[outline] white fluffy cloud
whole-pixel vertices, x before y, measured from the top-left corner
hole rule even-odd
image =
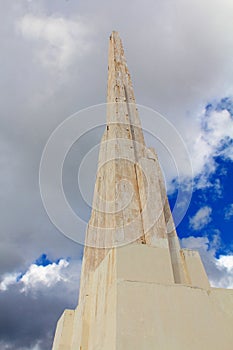
[[[206,226],[211,220],[211,216],[212,210],[210,207],[206,206],[201,208],[197,211],[197,212],[193,217],[189,219],[189,223],[190,227],[194,230],[199,230]]]
[[[58,264],[54,263],[50,264],[46,266],[37,266],[36,264],[32,264],[29,268],[27,272],[23,275],[19,282],[23,284],[23,286],[21,290],[23,292],[27,292],[31,290],[40,288],[42,286],[46,287],[50,287],[61,281],[66,282],[67,280],[64,274],[63,270],[69,266],[69,262],[63,259],[61,259]]]
[[[219,255],[221,256],[217,259],[218,261],[218,265],[221,267],[225,268],[229,271],[232,271],[233,269],[233,255]]]
[[[224,107],[224,100],[228,101],[229,104],[233,105],[233,98],[220,99],[206,106],[203,105],[202,113],[192,116],[195,121],[195,126],[191,125],[187,123],[183,132],[181,146],[174,142],[172,137],[168,138],[169,128],[162,130],[158,128],[159,132],[156,135],[160,141],[153,145],[158,152],[159,156],[165,174],[169,192],[177,189],[177,185],[174,189],[174,179],[178,179],[182,186],[188,184],[193,180],[194,189],[203,189],[208,187],[212,188],[216,196],[222,197],[222,185],[219,179],[216,178],[211,180],[211,176],[216,172],[218,165],[215,157],[220,157],[224,160],[233,160],[233,116],[233,112],[228,108]],[[153,139],[147,136],[147,144],[153,143]],[[154,125],[151,121],[151,130],[153,133]],[[163,152],[166,147],[169,152]]]
[[[4,275],[0,284],[0,291],[4,291],[8,290],[9,286],[10,286],[16,283],[18,275],[18,273],[14,273],[10,274],[6,274]]]
[[[73,20],[60,16],[48,16],[36,15],[28,13],[26,14],[18,21],[17,26],[19,31],[24,38],[32,41],[32,45],[36,45],[35,51],[40,62],[44,65],[50,68],[65,69],[73,62],[75,58],[82,57],[87,53],[90,48],[90,43],[89,36],[91,32],[90,27],[88,27],[82,19]]]
[[[190,249],[198,250],[199,252],[207,272],[210,282],[213,287],[224,288],[233,288],[233,254],[225,255],[220,255],[217,259],[216,254],[218,248],[221,243],[219,239],[219,234],[214,236],[212,240],[206,237],[197,237],[189,236],[191,237],[181,239],[181,243],[182,247]]]
[[[200,118],[200,128],[199,133],[191,146],[190,144],[190,150],[193,164],[194,176],[202,175],[205,174],[207,178],[211,173],[215,171],[216,166],[214,161],[214,157],[221,155],[225,157],[233,160],[232,155],[232,145],[229,144],[229,139],[233,140],[233,122],[232,118],[230,114],[227,110],[218,111],[214,110],[208,115],[206,110],[204,110]]]
[[[194,187],[199,189],[209,187],[213,187],[216,193],[216,195],[221,196],[221,184],[219,179],[215,179],[215,183],[210,183],[210,177],[216,170],[218,166],[214,158],[220,156],[224,159],[233,160],[233,118],[227,109],[219,110],[213,107],[210,112],[206,106],[199,116],[195,116],[196,123],[192,133],[186,131],[184,135],[184,140],[188,150],[192,165],[193,174],[191,174],[186,166],[186,162],[184,160],[184,166],[180,168],[180,176],[185,179],[192,177],[194,178]],[[170,178],[171,178],[175,175],[171,173]]]
[[[76,262],[74,261],[71,263],[64,259],[62,259],[57,262],[52,262],[46,266],[34,264],[31,264],[27,270],[24,274],[18,273],[7,274],[3,276],[2,280],[0,284],[0,291],[7,291],[11,286],[16,285],[20,288],[20,292],[25,294],[30,293],[36,293],[40,290],[46,291],[47,288],[51,288],[60,282],[64,284],[66,283],[68,284],[72,282],[72,281],[76,281],[79,276],[81,267],[81,261]]]
[[[233,216],[233,203],[229,205],[225,210],[225,218],[226,220],[230,220]]]

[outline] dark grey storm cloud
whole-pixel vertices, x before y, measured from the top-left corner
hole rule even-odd
[[[18,286],[12,287],[10,291],[1,294],[0,338],[1,349],[16,349],[20,350],[26,349],[30,349],[38,343],[41,349],[51,349],[52,345],[52,341],[51,334],[55,332],[56,323],[65,308],[74,308],[77,301],[77,288],[70,289],[68,288],[64,288],[63,284],[58,283],[55,288],[48,288],[37,295],[20,293]]]

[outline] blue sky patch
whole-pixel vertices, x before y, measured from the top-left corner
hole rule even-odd
[[[177,231],[180,238],[186,238],[190,236],[198,237],[201,236],[206,236],[211,240],[214,235],[218,234],[221,240],[221,244],[217,253],[217,256],[221,254],[229,254],[233,248],[233,216],[226,217],[226,213],[227,211],[233,203],[233,186],[232,182],[233,162],[227,159],[227,160],[222,157],[216,157],[215,160],[217,164],[216,171],[209,177],[209,186],[202,189],[194,189],[190,205],[184,218],[177,228]],[[199,209],[206,206],[210,207],[212,209],[211,216],[211,221],[204,227],[199,230],[193,230],[190,226],[190,219],[197,213]],[[169,197],[169,201],[172,208],[176,200],[177,192],[170,196]]]
[[[51,261],[51,260],[47,258],[47,254],[43,254],[38,258],[36,259],[34,263],[39,266],[45,266],[49,265],[53,263],[53,261]]]

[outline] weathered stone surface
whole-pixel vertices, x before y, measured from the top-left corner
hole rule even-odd
[[[65,310],[58,322],[57,325],[54,341],[53,348],[61,350],[71,350],[71,346],[73,333],[73,327],[75,310]]]
[[[129,72],[127,67],[123,49],[118,33],[113,32],[110,38],[109,52],[107,125],[101,142],[91,218],[87,229],[80,288],[79,304],[76,310],[66,310],[58,324],[53,346],[53,350],[171,350],[215,349],[230,350],[233,346],[233,291],[211,288],[198,252],[181,249],[166,194],[163,177],[155,151],[146,147],[141,127]]]

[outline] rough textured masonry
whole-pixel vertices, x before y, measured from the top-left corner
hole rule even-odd
[[[79,303],[75,310],[65,310],[58,322],[52,350],[203,350],[233,350],[233,290],[211,288],[198,252],[180,248],[165,190],[163,178],[155,151],[146,147],[135,101],[131,79],[125,60],[123,48],[118,33],[113,32],[110,38],[109,52],[107,126],[101,142],[97,176],[94,195],[92,215],[87,229],[80,288]]]

